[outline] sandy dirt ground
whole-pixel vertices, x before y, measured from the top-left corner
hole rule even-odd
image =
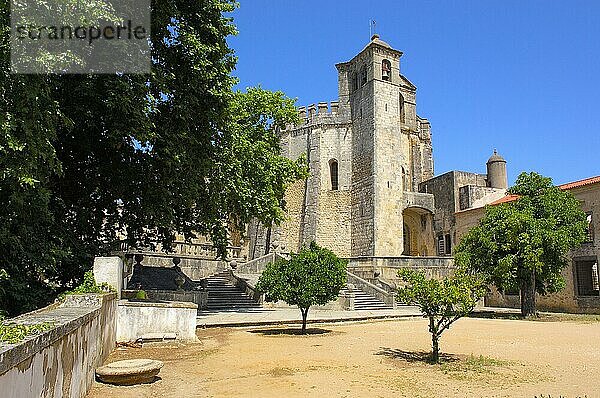
[[[161,359],[165,364],[158,380],[150,384],[125,387],[105,385],[96,382],[88,398],[179,397],[412,397],[574,397],[600,397],[600,323],[562,322],[537,322],[517,320],[469,319],[460,320],[442,336],[441,349],[447,357],[443,365],[430,365],[423,360],[430,346],[426,320],[420,319],[339,324],[310,325],[312,334],[303,336],[293,335],[288,327],[209,329],[197,331],[199,342],[188,344],[156,344],[117,350],[109,358],[107,362],[135,358]]]

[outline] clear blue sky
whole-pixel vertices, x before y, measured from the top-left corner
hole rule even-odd
[[[485,163],[495,147],[508,161],[509,183],[513,183],[520,171],[535,171],[552,177],[557,184],[600,174],[600,2],[594,0],[546,1],[397,1],[335,1],[241,0],[241,7],[232,14],[240,34],[228,41],[240,58],[235,74],[240,80],[240,88],[257,85],[270,90],[282,90],[301,105],[337,99],[337,72],[333,64],[349,60],[369,42],[369,19],[377,20],[377,33],[393,47],[403,51],[402,73],[417,86],[417,112],[431,121],[436,175],[452,170],[485,172]]]

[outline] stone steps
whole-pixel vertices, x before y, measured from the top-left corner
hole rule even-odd
[[[392,309],[393,307],[362,291],[362,290],[355,288],[354,291],[355,298],[354,299],[354,310],[379,310]],[[343,291],[347,292],[347,289],[344,288]]]
[[[217,274],[208,278],[207,283],[208,298],[207,305],[207,310],[212,311],[224,311],[234,309],[255,308],[259,308],[262,306],[255,302],[240,289],[231,283],[228,278],[225,277],[221,274]]]

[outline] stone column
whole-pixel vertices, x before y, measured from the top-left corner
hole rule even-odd
[[[124,286],[124,280],[123,276],[124,272],[124,264],[122,259],[117,256],[112,256],[108,257],[95,257],[93,267],[93,272],[96,283],[100,284],[103,283],[107,283],[115,289],[117,293],[117,297],[121,298],[121,292]]]

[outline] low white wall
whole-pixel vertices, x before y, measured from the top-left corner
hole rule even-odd
[[[195,340],[196,322],[198,305],[187,302],[148,302],[120,300],[117,312],[117,341],[121,342],[134,341],[145,335],[160,333],[175,333],[178,340]]]
[[[0,397],[5,398],[23,398],[32,397],[73,398],[84,397],[94,381],[95,369],[101,365],[115,346],[116,318],[116,293],[102,295],[68,296],[65,303],[58,306],[54,305],[38,311],[20,316],[10,321],[25,323],[53,322],[55,327],[37,336],[15,345],[0,345]]]

